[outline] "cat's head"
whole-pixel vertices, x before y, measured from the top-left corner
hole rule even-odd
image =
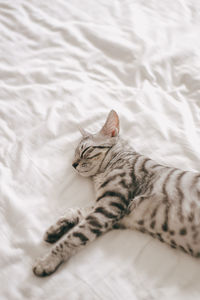
[[[109,114],[105,123],[101,130],[95,134],[91,134],[82,129],[80,129],[82,136],[82,138],[79,143],[75,151],[75,155],[72,166],[74,167],[79,174],[86,177],[93,176],[98,172],[107,154],[111,149],[118,141],[119,127],[119,119],[117,114],[113,109]]]

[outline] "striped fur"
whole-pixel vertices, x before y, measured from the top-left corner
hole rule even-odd
[[[51,226],[47,231],[44,238],[46,242],[56,243],[52,250],[43,258],[38,261],[32,270],[38,276],[45,276],[54,272],[62,262],[67,260],[83,247],[108,231],[117,228],[132,228],[148,234],[169,245],[173,248],[177,248],[196,257],[200,257],[200,174],[163,166],[136,152],[131,148],[118,136],[119,128],[119,118],[112,110],[99,134],[92,135],[85,132],[76,150],[73,166],[80,175],[91,177],[94,183],[96,194],[96,200],[93,207],[69,210],[64,217],[60,218],[55,225]]]

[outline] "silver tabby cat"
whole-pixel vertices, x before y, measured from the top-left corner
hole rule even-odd
[[[49,253],[37,262],[33,268],[34,273],[38,276],[45,276],[54,272],[62,262],[66,261],[79,250],[103,234],[115,228],[133,228],[147,233],[174,248],[178,248],[196,257],[200,256],[200,174],[186,171],[161,165],[138,153],[119,137],[119,119],[117,113],[111,110],[103,127],[99,133],[93,135],[82,130],[82,138],[75,152],[73,166],[80,175],[91,177],[95,185],[96,197],[94,206],[81,209],[70,209],[67,214],[58,220],[56,224],[50,227],[45,234],[44,240],[50,243],[56,243]]]

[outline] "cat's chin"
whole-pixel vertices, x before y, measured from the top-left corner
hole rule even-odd
[[[83,177],[91,177],[91,175],[85,174],[80,173],[79,175]]]
[[[95,175],[96,173],[94,169],[92,167],[92,169],[85,171],[80,171],[76,170],[79,175],[83,177],[91,177]]]
[[[94,176],[90,173],[92,172],[78,172],[79,175],[83,177],[89,177]]]
[[[76,173],[80,175],[81,176],[85,177],[89,177],[94,176],[95,171],[94,168],[90,168],[89,170],[80,170],[76,169]]]

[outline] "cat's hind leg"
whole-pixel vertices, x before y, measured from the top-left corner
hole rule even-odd
[[[48,242],[49,243],[54,243],[57,241],[65,234],[76,225],[84,218],[86,214],[92,210],[92,207],[87,207],[83,208],[72,208],[68,209],[64,215],[65,216],[60,217],[54,225],[50,226],[44,235],[44,241]]]

